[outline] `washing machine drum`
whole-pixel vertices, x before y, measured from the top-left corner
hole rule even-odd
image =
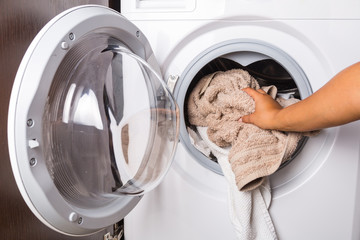
[[[8,127],[9,147],[13,172],[22,195],[30,208],[39,219],[50,227],[65,234],[76,235],[91,234],[122,219],[137,203],[144,193],[154,188],[161,180],[169,168],[178,139],[179,125],[179,112],[175,102],[158,73],[153,53],[146,39],[136,27],[113,10],[99,6],[82,6],[63,12],[48,23],[35,38],[26,53],[20,66],[15,80],[10,102]]]

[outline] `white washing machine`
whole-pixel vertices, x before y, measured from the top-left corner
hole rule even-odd
[[[271,59],[283,66],[295,82],[302,98],[306,97],[324,85],[331,77],[344,68],[360,60],[360,49],[358,45],[360,41],[360,1],[240,1],[234,0],[194,1],[190,0],[178,1],[139,1],[122,1],[122,14],[140,28],[147,37],[161,68],[162,74],[167,80],[178,79],[173,92],[181,113],[180,142],[172,168],[158,188],[146,195],[138,205],[125,219],[125,234],[127,240],[146,239],[194,239],[236,239],[229,221],[225,180],[218,173],[219,167],[199,154],[189,142],[184,111],[187,91],[197,79],[197,72],[223,70],[220,62],[210,63],[219,58],[229,59],[239,63],[243,66],[250,66],[263,61],[263,74],[271,68]],[[360,124],[357,122],[340,127],[323,130],[319,136],[309,138],[299,153],[288,165],[284,166],[270,178],[273,198],[269,211],[280,239],[360,239],[360,224],[359,199],[360,195],[359,156]]]
[[[109,8],[98,6],[82,6],[63,12],[46,25],[36,37],[23,58],[15,80],[10,103],[8,125],[9,149],[14,176],[24,199],[35,215],[50,228],[68,235],[88,235],[114,223],[125,217],[125,240],[236,239],[228,214],[226,182],[215,159],[207,159],[192,146],[186,128],[186,97],[192,87],[201,76],[213,71],[236,67],[247,69],[265,83],[276,84],[281,91],[305,98],[318,89],[339,71],[359,60],[360,24],[360,2],[352,0],[345,1],[310,1],[188,0],[138,0],[121,2],[122,16]],[[360,239],[359,132],[359,123],[355,122],[344,126],[323,130],[318,136],[303,140],[292,160],[271,176],[272,198],[270,213],[280,239]]]

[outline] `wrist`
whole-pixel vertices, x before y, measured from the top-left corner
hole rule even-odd
[[[281,109],[279,109],[274,115],[273,120],[272,118],[273,123],[272,123],[274,127],[273,128],[273,129],[281,131],[291,131],[287,120],[286,118],[286,114],[284,114],[284,112],[285,108]]]

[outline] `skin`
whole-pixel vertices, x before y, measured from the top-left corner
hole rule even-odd
[[[262,90],[255,90],[251,88],[242,89],[254,99],[255,103],[255,112],[249,115],[243,116],[239,121],[253,124],[264,129],[271,129],[285,131],[294,131],[301,132],[321,129],[345,124],[360,119],[360,62],[359,62],[343,70],[334,77],[325,85],[316,92],[307,98],[297,103],[285,108],[283,108],[274,100]]]

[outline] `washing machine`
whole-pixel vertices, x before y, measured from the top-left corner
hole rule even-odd
[[[125,233],[128,240],[145,239],[236,239],[229,218],[227,202],[227,187],[218,165],[201,154],[192,146],[187,130],[188,124],[186,118],[186,98],[196,81],[204,75],[219,70],[223,71],[236,66],[246,69],[264,84],[275,84],[280,91],[287,92],[296,90],[299,98],[304,99],[322,86],[337,73],[348,66],[360,60],[360,50],[358,46],[360,35],[357,30],[360,26],[360,3],[356,1],[231,1],[193,1],[122,1],[122,14],[140,28],[149,40],[161,68],[162,74],[171,86],[175,85],[173,94],[180,108],[180,141],[172,168],[158,188],[144,197],[135,209],[125,219]],[[272,189],[272,200],[269,211],[278,235],[279,239],[359,239],[359,196],[359,123],[355,122],[344,126],[322,130],[318,136],[307,139],[292,160],[269,178]]]
[[[31,210],[44,224],[56,231],[69,235],[90,235],[124,218],[125,240],[154,239],[158,240],[197,239],[237,239],[229,217],[228,186],[216,159],[208,159],[194,147],[189,136],[186,109],[187,96],[200,77],[215,71],[241,67],[254,75],[260,83],[276,85],[281,93],[304,99],[322,86],[339,71],[359,60],[360,24],[359,1],[274,1],[224,0],[220,1],[190,0],[138,0],[121,2],[122,15],[106,7],[93,5],[77,7],[63,12],[48,23],[35,38],[24,56],[15,79],[10,101],[8,121],[9,150],[13,172],[20,192]],[[269,211],[280,239],[359,239],[360,210],[359,163],[359,122],[322,130],[317,136],[303,139],[291,159],[270,177],[272,200]]]

